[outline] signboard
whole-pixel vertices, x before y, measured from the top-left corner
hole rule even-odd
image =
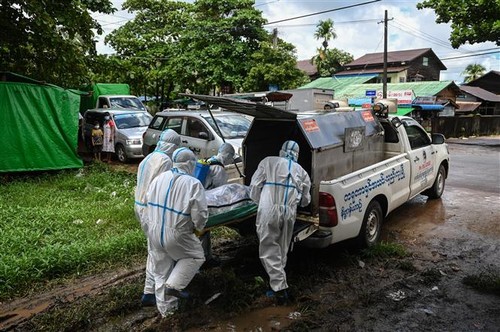
[[[375,97],[377,95],[377,91],[375,90],[366,90],[365,95],[367,97]]]
[[[413,104],[436,104],[437,98],[436,96],[429,96],[425,97],[419,96],[421,97],[417,97],[413,100]]]
[[[398,105],[405,104],[409,105],[410,104],[411,104],[414,98],[413,90],[395,90],[393,91],[387,91],[387,98],[393,98],[397,99],[397,101]],[[377,91],[377,98],[382,99],[383,97],[383,92],[381,91]]]

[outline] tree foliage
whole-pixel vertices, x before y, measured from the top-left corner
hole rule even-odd
[[[465,69],[463,73],[461,74],[465,75],[464,82],[470,82],[484,75],[486,68],[480,64],[469,64]]]
[[[317,40],[323,39],[323,40],[322,44],[325,50],[328,48],[328,42],[333,39],[337,38],[337,35],[334,28],[334,22],[330,19],[328,19],[324,21],[319,21],[315,31],[314,36]]]
[[[261,42],[260,49],[253,53],[251,60],[252,66],[245,79],[243,86],[243,91],[268,91],[270,85],[277,85],[280,90],[296,88],[309,82],[309,78],[303,72],[296,67],[295,48],[294,46],[279,39],[277,46],[275,47],[269,42]]]
[[[346,64],[353,61],[354,59],[353,55],[347,52],[340,50],[336,48],[323,50],[318,49],[318,55],[314,56],[311,61],[318,69],[320,76],[331,76],[340,71],[343,67]]]
[[[260,12],[254,8],[254,0],[198,0],[193,3],[164,0],[127,0],[122,6],[135,14],[135,18],[110,34],[105,40],[117,51],[117,56],[134,64],[149,82],[154,82],[149,89],[156,89],[155,94],[173,98],[176,92],[183,92],[187,90],[198,93],[206,93],[220,91],[227,93],[240,90],[245,87],[268,86],[262,82],[286,85],[284,78],[290,78],[291,82],[299,82],[295,78],[301,76],[295,67],[296,60],[293,45],[280,43],[278,48],[283,52],[280,56],[270,51],[270,37],[263,27],[265,22]],[[270,62],[276,67],[263,78],[262,69],[252,69]]]
[[[451,23],[452,32],[450,38],[451,45],[456,48],[467,43],[471,44],[491,41],[496,43],[496,45],[500,45],[500,0],[470,0],[466,1],[460,0],[426,0],[417,4],[418,9],[430,8],[434,10],[437,16],[436,23]]]
[[[316,66],[320,76],[331,76],[342,69],[343,65],[352,61],[353,61],[353,56],[349,53],[336,48],[328,49],[328,42],[332,39],[338,38],[334,28],[334,23],[330,18],[324,21],[321,21],[317,24],[314,36],[317,40],[323,40],[322,44],[323,48],[317,48],[317,54],[311,59],[311,63]]]
[[[91,17],[91,12],[112,13],[114,9],[110,0],[2,0],[0,7],[0,68],[40,80],[64,86],[75,86],[85,81],[88,67],[87,56],[96,54],[94,38],[96,33],[102,34],[102,29],[98,22]]]

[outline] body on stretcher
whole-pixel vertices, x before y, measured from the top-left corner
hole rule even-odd
[[[209,208],[209,217],[205,227],[202,233],[217,227],[223,226],[227,226],[245,221],[256,216],[258,206],[250,199],[248,186],[236,183],[224,185],[214,189],[206,191],[207,204]],[[315,232],[319,227],[319,220],[316,218],[308,218],[308,220],[297,220],[294,225],[294,231],[293,242],[297,242],[306,238]]]

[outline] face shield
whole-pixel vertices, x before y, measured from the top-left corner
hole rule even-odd
[[[293,161],[297,162],[299,154],[299,146],[295,141],[289,140],[284,143],[280,151],[280,157],[282,157],[293,160]]]

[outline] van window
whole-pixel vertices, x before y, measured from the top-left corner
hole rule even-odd
[[[171,129],[178,133],[179,134],[181,134],[182,124],[182,117],[171,117],[170,119],[169,117],[163,130],[167,129]]]
[[[109,105],[107,99],[104,97],[99,97],[98,108],[102,108],[109,107]]]
[[[205,126],[204,126],[202,122],[197,119],[193,118],[188,118],[187,121],[186,135],[191,137],[198,138],[199,138],[199,134],[202,132],[209,133]]]
[[[152,122],[151,122],[149,127],[153,129],[160,130],[162,129],[162,125],[165,119],[164,117],[158,116],[154,118]]]
[[[213,119],[209,116],[205,117],[205,119],[214,130],[216,132],[220,131],[216,128],[218,127],[225,138],[244,138],[249,130],[251,124],[250,120],[243,116],[238,114],[225,114],[215,116],[215,120],[217,124],[217,127],[214,123]]]

